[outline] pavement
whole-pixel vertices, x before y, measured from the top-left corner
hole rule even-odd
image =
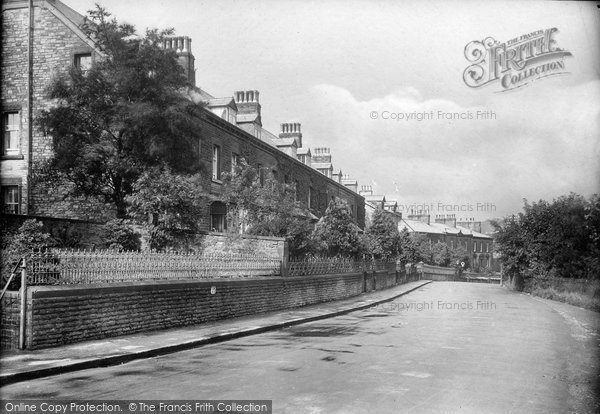
[[[0,385],[4,385],[92,368],[112,366],[136,360],[172,353],[301,324],[338,316],[372,307],[395,299],[432,282],[423,280],[408,283],[384,290],[367,293],[347,299],[268,313],[219,321],[193,326],[96,340],[57,347],[30,351],[3,351],[0,357]]]

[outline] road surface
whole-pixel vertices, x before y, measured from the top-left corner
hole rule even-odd
[[[2,398],[157,399],[273,399],[274,413],[397,413],[401,412],[526,413],[598,412],[599,335],[600,314],[567,305],[511,292],[496,285],[449,282],[434,282],[392,302],[369,309],[334,318],[155,358],[130,363],[116,367],[94,369],[6,386],[0,389]]]

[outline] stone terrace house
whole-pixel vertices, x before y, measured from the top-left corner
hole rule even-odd
[[[493,252],[494,246],[492,237],[464,227],[458,226],[454,215],[437,215],[434,222],[430,222],[430,214],[412,214],[406,219],[401,220],[398,227],[401,232],[404,228],[410,233],[424,234],[431,244],[437,243],[438,241],[446,244],[451,248],[462,246],[466,249],[471,261],[471,269],[477,272],[487,269],[493,269]]]
[[[60,198],[44,192],[43,188],[34,188],[31,175],[32,164],[48,156],[50,144],[38,129],[30,127],[36,113],[52,104],[46,97],[46,91],[57,72],[65,71],[73,65],[84,67],[103,56],[93,43],[79,28],[83,20],[82,16],[58,1],[34,0],[31,15],[28,1],[6,0],[2,2],[2,74],[1,101],[3,134],[0,161],[1,197],[3,212],[18,214],[47,214],[57,216],[86,218],[103,217],[105,208],[99,203],[62,203]]]
[[[32,166],[51,155],[51,140],[31,125],[36,113],[53,104],[46,96],[46,90],[58,73],[65,72],[74,65],[84,67],[104,56],[80,29],[84,17],[58,0],[33,0],[33,7],[29,10],[29,1],[17,0],[5,0],[2,4],[2,121],[4,130],[0,168],[2,210],[6,213],[102,221],[111,217],[114,213],[111,207],[90,199],[64,199],[63,194],[50,193],[43,185],[32,180]],[[262,174],[271,173],[284,182],[296,185],[297,199],[318,217],[323,215],[331,198],[338,197],[345,199],[351,207],[355,222],[363,229],[365,222],[365,200],[356,191],[356,185],[345,185],[340,176],[334,180],[331,172],[321,172],[311,166],[311,151],[302,146],[301,124],[297,123],[283,123],[278,136],[263,128],[259,92],[254,90],[238,91],[231,97],[215,97],[195,86],[190,95],[195,102],[204,106],[201,112],[201,126],[198,132],[198,146],[189,151],[199,151],[206,171],[205,187],[217,196],[221,191],[223,173],[229,172],[242,156],[250,164],[258,167]],[[175,50],[191,84],[195,85],[195,63],[191,48],[191,38],[180,36],[167,39],[163,46]],[[206,203],[202,226],[204,230],[223,231],[226,227],[224,206],[221,202]]]

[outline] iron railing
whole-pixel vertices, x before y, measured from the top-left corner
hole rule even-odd
[[[282,262],[277,258],[235,253],[222,254],[138,252],[122,252],[110,250],[80,251],[76,250],[51,249],[33,252],[27,256],[26,267],[27,285],[71,285],[147,281],[190,280],[224,278],[244,278],[282,275]],[[290,276],[305,276],[380,271],[393,272],[405,272],[405,266],[395,261],[377,260],[357,260],[338,258],[315,258],[306,260],[287,262],[287,270],[284,274]]]
[[[402,266],[394,261],[376,260],[356,260],[340,258],[316,258],[312,259],[307,259],[299,261],[292,261],[288,262],[288,276],[309,276],[314,275],[337,274],[378,271],[383,271],[394,272],[398,269],[403,269]]]
[[[276,258],[261,257],[254,255],[231,254],[223,255],[208,255],[193,253],[126,252],[106,251],[49,250],[42,252],[35,252],[27,262],[28,285],[58,285],[110,283],[158,280],[185,280],[223,278],[267,276],[275,276],[280,274],[281,261]]]

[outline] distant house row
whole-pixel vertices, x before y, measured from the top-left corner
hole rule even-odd
[[[464,222],[457,222],[455,215],[451,214],[447,215],[437,215],[432,223],[430,214],[417,213],[419,214],[411,214],[401,220],[399,224],[399,230],[406,230],[410,233],[425,235],[431,244],[439,242],[445,243],[449,247],[453,249],[459,247],[463,247],[470,259],[470,268],[477,272],[487,269],[493,269],[493,257],[494,247],[493,238],[474,229],[481,229],[481,222],[472,221]]]

